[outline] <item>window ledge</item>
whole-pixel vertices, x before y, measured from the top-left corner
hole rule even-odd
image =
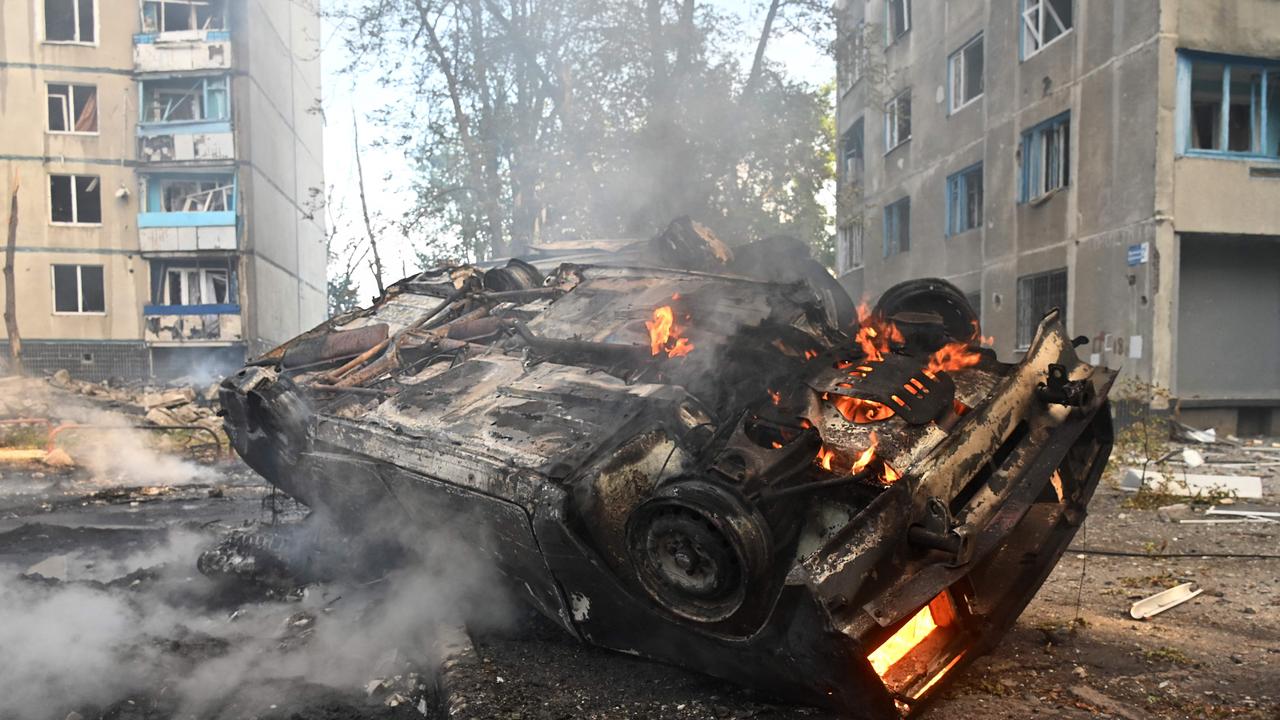
[[[1034,57],[1057,43],[1062,39],[1073,34],[1074,26],[1069,28],[1063,33],[1034,51],[1028,54],[1024,54],[1021,61],[1024,62]],[[1025,27],[1020,27],[1020,31],[1026,33]]]
[[[51,135],[60,136],[83,137],[96,137],[100,136],[100,131],[88,132],[66,131],[60,131],[46,130],[46,134]]]
[[[1195,150],[1187,150],[1179,153],[1179,157],[1185,157],[1253,163],[1267,163],[1280,164],[1280,157],[1248,153],[1197,149]]]
[[[89,47],[98,47],[98,43],[96,42],[75,41],[69,40],[50,40],[46,39],[42,41],[42,43],[48,45],[76,46]]]
[[[886,157],[891,154],[896,150],[906,145],[910,142],[912,138],[910,136],[885,151],[884,156]]]
[[[965,109],[979,102],[984,97],[985,93],[982,93],[967,101],[961,105],[953,108],[949,112],[948,117],[953,116]]]
[[[78,228],[101,228],[104,224],[100,222],[96,223],[86,223],[68,222],[50,221],[50,225],[55,227]]]
[[[107,315],[106,311],[96,312],[64,311],[53,311],[51,315],[62,317],[104,317]]]

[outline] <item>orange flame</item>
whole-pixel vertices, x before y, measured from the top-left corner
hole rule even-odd
[[[832,466],[835,455],[833,451],[824,446],[819,448],[815,461],[825,470],[830,471],[832,470]]]
[[[894,634],[867,656],[875,672],[883,677],[890,668],[931,635],[938,627],[930,606],[926,605],[910,619]]]
[[[675,322],[675,315],[671,306],[662,306],[653,310],[653,319],[645,323],[650,336],[650,342],[651,354],[655,356],[662,354],[673,358],[687,355],[694,349],[694,345],[686,338],[681,336],[683,331]],[[672,298],[679,298],[678,294]]]
[[[950,371],[959,370],[977,365],[982,359],[982,354],[965,342],[954,342],[946,345],[934,353],[930,358],[925,371],[932,376],[942,371]]]
[[[902,344],[906,340],[895,324],[879,316],[873,314],[865,302],[858,306],[859,329],[855,336],[855,341],[859,346],[867,360],[878,361],[883,359],[884,354],[888,352],[892,343]]]
[[[873,431],[871,434],[871,443],[858,457],[853,464],[851,469],[854,474],[858,473],[865,469],[875,458],[878,445],[878,437]]]
[[[781,392],[769,389],[767,391],[771,399],[772,404],[776,406],[780,405],[781,401]]]
[[[846,420],[858,424],[876,422],[887,419],[895,414],[893,410],[887,406],[873,401],[845,396],[836,396],[830,401]]]

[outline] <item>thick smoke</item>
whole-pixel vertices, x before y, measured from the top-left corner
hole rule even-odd
[[[463,624],[478,626],[502,624],[509,610],[486,562],[443,530],[419,533],[418,546],[428,548],[418,562],[371,582],[313,585],[291,600],[226,604],[225,589],[195,571],[195,558],[211,537],[188,531],[171,531],[164,543],[146,551],[117,559],[104,552],[75,554],[66,557],[67,577],[60,582],[18,577],[23,568],[0,568],[0,708],[0,717],[28,720],[62,719],[70,710],[105,706],[135,693],[159,699],[179,717],[242,717],[262,714],[274,706],[303,702],[307,698],[289,697],[290,688],[322,686],[341,691],[358,691],[372,679],[403,673],[408,667],[427,674],[439,662],[441,640]],[[155,577],[137,577],[139,568],[156,568]]]

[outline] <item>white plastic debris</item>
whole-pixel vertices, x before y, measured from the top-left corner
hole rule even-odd
[[[1184,463],[1189,467],[1199,467],[1205,463],[1203,455],[1198,451],[1189,447],[1183,449],[1182,456]]]
[[[1261,478],[1257,476],[1239,476],[1172,473],[1168,476],[1148,468],[1128,467],[1121,478],[1121,488],[1133,492],[1146,488],[1151,491],[1194,497],[1199,496],[1222,496],[1246,499],[1259,499],[1263,497]]]
[[[1130,616],[1135,619],[1145,619],[1151,617],[1190,600],[1203,592],[1201,588],[1196,587],[1194,583],[1188,582],[1163,591],[1134,603],[1130,611]]]
[[[69,574],[68,561],[68,555],[59,555],[49,557],[42,561],[27,568],[25,575],[39,575],[52,580],[66,580]]]

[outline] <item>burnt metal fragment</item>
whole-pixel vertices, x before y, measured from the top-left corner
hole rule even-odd
[[[441,530],[458,535],[487,556],[515,593],[577,638],[600,646],[688,667],[804,703],[832,707],[851,717],[878,720],[912,714],[1011,625],[1056,563],[1083,519],[1113,442],[1106,395],[1116,374],[1080,362],[1055,310],[1045,317],[1023,359],[1004,364],[983,348],[976,315],[956,288],[941,280],[911,281],[887,291],[862,327],[839,285],[812,277],[803,259],[782,272],[766,246],[747,248],[737,258],[705,228],[683,218],[639,252],[680,268],[531,260],[494,267],[461,266],[425,271],[394,285],[373,306],[334,319],[265,355],[220,385],[227,431],[237,452],[270,482],[330,520],[341,538],[370,538],[390,527],[410,555]]]

